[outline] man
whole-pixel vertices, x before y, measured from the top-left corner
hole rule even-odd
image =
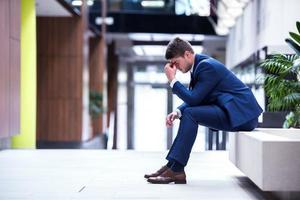
[[[146,174],[145,177],[149,183],[164,184],[170,183],[181,184],[186,184],[186,176],[184,169],[188,161],[192,147],[195,141],[199,124],[213,129],[229,131],[250,131],[257,127],[258,121],[258,116],[263,112],[250,89],[244,84],[230,71],[220,62],[204,54],[195,54],[189,42],[176,38],[169,42],[165,55],[165,57],[168,61],[164,68],[166,76],[172,88],[172,92],[185,102],[179,106],[177,110],[169,114],[166,118],[166,123],[167,127],[171,127],[175,119],[180,119],[180,124],[177,135],[172,145],[166,158],[169,162],[156,172],[151,174]],[[191,79],[189,89],[185,88],[175,77],[176,69],[184,73],[191,72]]]

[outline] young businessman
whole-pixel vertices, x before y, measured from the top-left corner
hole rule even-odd
[[[220,62],[204,54],[195,54],[190,43],[179,38],[175,38],[169,42],[165,55],[165,57],[168,61],[164,68],[166,76],[172,88],[172,92],[185,102],[179,106],[177,110],[169,114],[166,118],[166,126],[171,127],[175,119],[180,119],[180,124],[177,135],[172,145],[166,158],[168,160],[167,164],[154,173],[144,175],[149,183],[164,184],[173,182],[179,184],[186,184],[186,178],[184,168],[188,161],[192,147],[195,141],[199,124],[208,127],[219,130],[232,131],[250,131],[257,127],[258,121],[258,116],[263,112],[250,89]],[[188,89],[175,79],[176,69],[184,73],[191,72],[191,81]]]

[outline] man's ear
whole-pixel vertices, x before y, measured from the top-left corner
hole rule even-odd
[[[185,54],[188,59],[191,59],[192,53],[189,51],[185,51]]]
[[[185,56],[189,57],[189,51],[185,51],[184,54]]]
[[[187,56],[190,57],[192,56],[192,53],[190,51],[186,51]]]

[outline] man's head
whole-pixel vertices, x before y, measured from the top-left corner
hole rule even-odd
[[[166,50],[165,57],[171,64],[171,65],[184,73],[190,70],[194,62],[194,52],[191,45],[188,41],[183,40],[178,37],[177,37],[172,40],[169,43]]]

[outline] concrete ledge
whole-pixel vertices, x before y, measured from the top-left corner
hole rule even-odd
[[[250,132],[233,132],[229,133],[229,160],[255,183],[258,187],[264,191],[300,191],[300,129],[276,129],[260,128]]]

